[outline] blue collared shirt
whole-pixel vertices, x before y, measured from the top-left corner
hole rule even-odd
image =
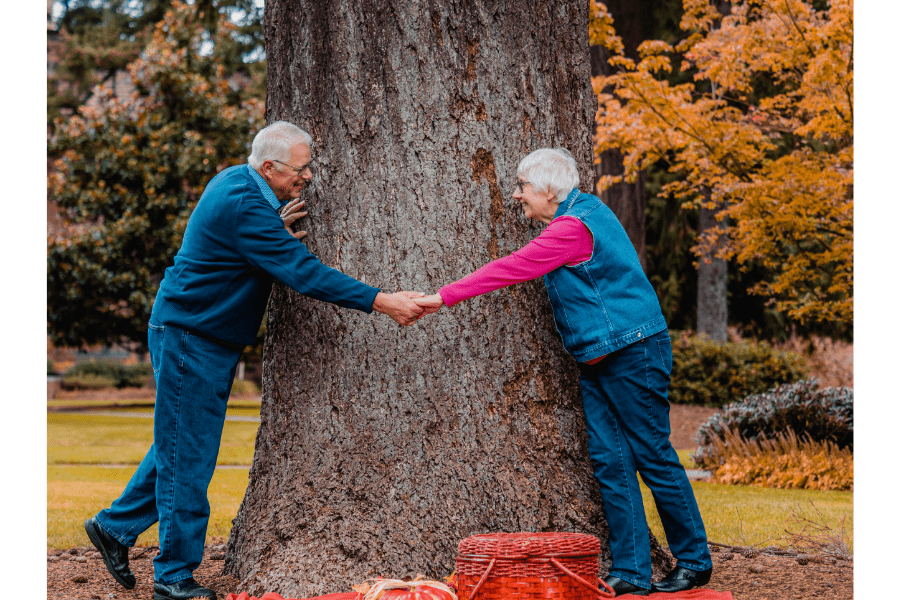
[[[249,172],[261,191],[265,200],[278,212],[284,204],[278,200],[270,187],[263,177],[248,163],[247,168]]]

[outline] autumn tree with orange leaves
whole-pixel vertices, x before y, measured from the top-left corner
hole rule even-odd
[[[597,188],[602,190],[619,180],[634,181],[639,171],[664,160],[677,178],[662,188],[685,206],[718,210],[719,225],[701,234],[694,251],[700,261],[712,256],[734,260],[741,268],[753,263],[766,267],[769,276],[748,291],[770,297],[775,307],[800,322],[852,322],[853,303],[853,243],[852,236],[853,186],[853,14],[850,0],[833,0],[821,11],[805,0],[733,1],[726,16],[706,0],[685,0],[681,28],[686,34],[676,45],[650,39],[639,46],[639,62],[625,57],[606,6],[591,0],[591,43],[605,47],[616,73],[592,80],[599,99],[594,155],[616,148],[624,154],[625,174],[601,178]],[[692,76],[690,83],[670,84],[675,62],[680,73]]]

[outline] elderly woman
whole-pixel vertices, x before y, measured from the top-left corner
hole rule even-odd
[[[576,163],[567,149],[535,150],[519,163],[514,197],[523,207],[525,217],[549,224],[542,233],[523,248],[441,288],[437,294],[414,300],[429,313],[495,289],[544,276],[558,331],[568,352],[577,360],[591,456],[609,526],[612,566],[605,582],[619,595],[682,591],[709,583],[712,567],[705,530],[689,480],[669,440],[670,428],[667,392],[672,364],[671,343],[656,295],[642,269],[631,242],[612,211],[595,196],[580,192]],[[636,471],[651,490],[677,565],[662,581],[651,585],[651,559],[646,519]]]

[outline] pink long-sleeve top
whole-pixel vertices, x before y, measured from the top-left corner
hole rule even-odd
[[[573,266],[590,259],[593,249],[593,239],[587,227],[574,217],[563,216],[553,220],[541,234],[522,248],[502,258],[492,261],[464,278],[442,287],[438,292],[446,305],[451,306],[470,298],[504,287],[540,277],[564,265]],[[598,357],[587,362],[593,364],[604,357]]]

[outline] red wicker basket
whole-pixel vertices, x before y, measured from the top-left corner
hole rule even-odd
[[[592,535],[564,532],[547,532],[543,533],[500,533],[477,535],[460,541],[456,563],[458,600],[534,600],[538,599],[595,600],[599,597],[615,597],[613,590],[598,580],[600,541]],[[598,583],[609,591],[604,591],[596,587]]]

